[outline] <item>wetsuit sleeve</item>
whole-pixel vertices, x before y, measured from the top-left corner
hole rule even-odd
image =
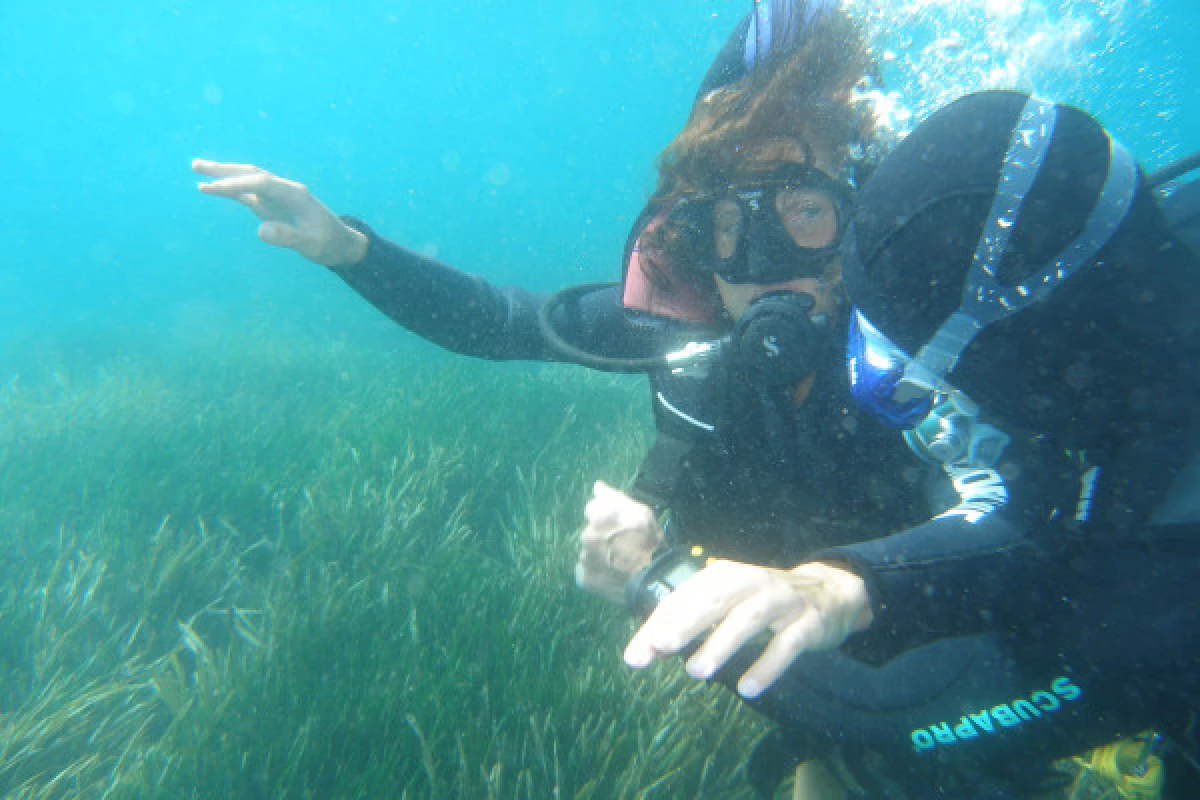
[[[1177,474],[1197,447],[1178,445],[1185,437],[1181,434],[1172,438],[1173,449],[1159,437],[1137,439],[1085,488],[1070,473],[1048,468],[1029,473],[1009,495],[1009,501],[988,509],[989,503],[963,496],[960,505],[923,524],[883,538],[822,551],[813,560],[845,564],[865,580],[874,615],[870,629],[851,640],[851,647],[863,647],[862,657],[875,661],[935,638],[995,631],[1024,630],[1037,625],[1066,598],[1065,577],[1084,549],[1142,539],[1150,510],[1162,503],[1173,483],[1162,476]],[[1064,524],[1064,497],[1067,517],[1077,508],[1076,492],[1089,492],[1093,518],[1082,534]],[[1052,461],[1049,453],[1031,450],[1021,462],[1033,465]],[[1155,465],[1153,470],[1125,468],[1124,464]],[[1160,527],[1153,536],[1157,542],[1165,536]]]
[[[939,638],[1007,628],[1026,617],[1045,610],[1047,588],[1041,578],[1048,575],[1049,554],[1023,532],[1009,514],[997,511],[973,520],[957,514],[944,515],[919,526],[878,540],[821,551],[814,560],[847,566],[865,580],[874,615],[871,628],[851,639],[850,647],[872,661],[885,659],[912,646]]]
[[[802,655],[774,685],[749,705],[781,725],[782,749],[794,762],[822,756],[839,746],[851,763],[862,755],[884,765],[889,778],[912,787],[918,797],[949,768],[963,775],[1007,775],[1011,781],[1035,781],[1048,762],[1150,728],[1183,739],[1194,723],[1194,698],[1200,694],[1200,626],[1195,625],[1195,576],[1200,565],[1200,527],[1195,525],[1149,531],[1155,547],[1119,542],[1078,547],[1057,560],[1054,596],[1034,600],[1023,569],[1009,592],[1031,607],[1041,602],[1039,623],[967,637],[944,638],[906,651],[879,665],[866,664],[842,650]],[[730,688],[760,652],[746,647],[716,677]],[[953,797],[977,797],[968,785]],[[1032,790],[1002,796],[1032,796]]]
[[[497,288],[479,277],[461,272],[435,260],[410,251],[379,236],[364,223],[353,218],[344,218],[345,222],[366,235],[369,243],[365,258],[353,266],[334,270],[351,288],[396,323],[438,346],[460,354],[491,360],[558,360],[548,347],[538,328],[537,316],[543,297],[518,288]]]

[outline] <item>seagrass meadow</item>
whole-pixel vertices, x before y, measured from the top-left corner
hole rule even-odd
[[[491,365],[446,358],[416,363],[392,352],[327,345],[248,328],[202,347],[112,352],[83,360],[38,356],[0,391],[0,793],[10,798],[750,798],[740,767],[763,726],[722,691],[688,681],[677,663],[631,675],[619,659],[631,625],[622,612],[575,589],[570,578],[582,508],[592,480],[628,481],[650,436],[644,385],[561,366]]]

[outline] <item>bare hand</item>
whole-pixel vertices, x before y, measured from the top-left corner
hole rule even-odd
[[[580,587],[618,602],[623,600],[626,582],[649,564],[655,551],[663,542],[663,534],[651,508],[598,480],[593,486],[593,497],[585,508],[586,526],[581,535],[582,547],[575,571],[576,581]]]
[[[366,253],[368,243],[365,235],[346,225],[308,191],[304,185],[281,178],[252,165],[221,163],[197,159],[192,162],[193,172],[218,180],[198,185],[203,194],[231,199],[249,208],[262,222],[258,231],[259,238],[268,244],[294,250],[309,260],[327,267],[346,267],[361,261]]]
[[[811,563],[786,571],[718,559],[687,580],[661,602],[626,647],[625,662],[636,670],[647,666],[659,657],[676,654],[693,640],[711,630],[704,643],[687,662],[688,674],[705,681],[719,670],[735,652],[764,631],[772,631],[772,638],[760,657],[739,679],[738,692],[751,699],[769,687],[804,652],[838,648],[850,634],[868,628],[872,617],[864,582],[856,574],[824,564]]]

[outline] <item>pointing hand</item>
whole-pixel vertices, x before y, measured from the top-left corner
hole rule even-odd
[[[343,223],[301,184],[281,178],[253,165],[221,163],[197,159],[192,162],[192,171],[216,180],[197,186],[202,193],[233,200],[249,208],[262,222],[258,231],[259,238],[268,244],[294,250],[312,262],[333,268],[350,266],[362,260],[366,253],[368,242],[366,236]]]

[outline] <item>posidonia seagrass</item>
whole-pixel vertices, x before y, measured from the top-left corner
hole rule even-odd
[[[647,677],[627,675],[618,655],[630,627],[622,612],[575,590],[570,578],[582,508],[591,480],[627,481],[651,433],[642,384],[562,367],[494,365],[432,359],[420,365],[379,350],[348,351],[256,330],[227,333],[217,347],[111,357],[86,370],[24,373],[0,390],[0,703],[0,795],[15,797],[364,797],[519,798],[750,797],[738,770],[762,726],[722,693],[696,688],[671,665]]]

